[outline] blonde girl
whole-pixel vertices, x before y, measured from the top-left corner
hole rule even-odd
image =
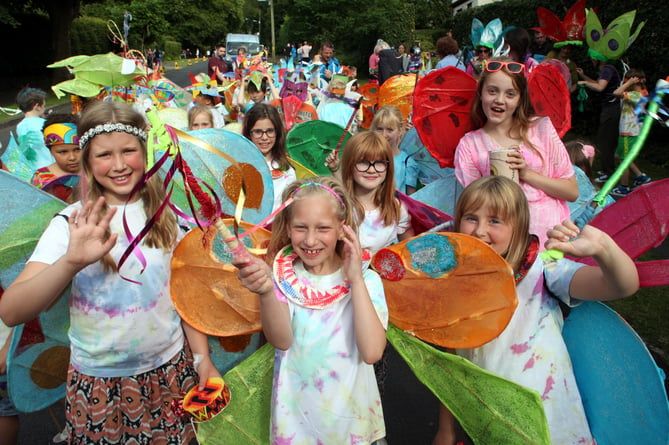
[[[510,179],[496,176],[488,176],[477,180],[465,188],[456,205],[455,218],[455,230],[486,242],[510,264],[516,276],[518,304],[509,324],[497,338],[478,348],[458,351],[458,353],[484,369],[536,391],[541,395],[548,422],[552,444],[594,444],[583,408],[568,352],[562,337],[563,318],[558,301],[570,306],[577,306],[581,300],[610,300],[632,295],[639,287],[638,276],[633,262],[606,233],[587,225],[581,231],[570,220],[549,229],[546,248],[559,250],[574,257],[593,257],[599,266],[588,266],[563,258],[547,269],[538,254],[538,239],[529,232],[530,212],[526,197],[520,187]],[[452,416],[443,406],[440,413],[440,426],[434,445],[455,444]]]
[[[415,182],[407,179],[407,173],[412,170],[413,160],[404,152],[400,151],[400,144],[405,134],[404,119],[402,114],[399,108],[393,105],[387,105],[380,108],[376,113],[371,125],[371,131],[379,132],[387,140],[391,147],[395,172],[394,177],[395,188],[403,193],[411,194],[416,191]]]
[[[172,251],[181,235],[174,213],[163,211],[138,247],[142,255],[133,255],[120,267],[119,260],[129,244],[123,227],[126,223],[132,234],[137,234],[146,226],[148,217],[155,214],[165,198],[159,177],[155,176],[144,183],[146,168],[146,121],[127,104],[98,102],[86,107],[78,124],[82,161],[83,200],[69,206],[53,218],[24,269],[6,291],[0,303],[0,316],[10,327],[31,320],[52,304],[71,282],[69,339],[71,351],[66,390],[66,433],[69,443],[187,443],[193,436],[191,424],[171,411],[171,404],[200,380],[202,386],[207,378],[219,375],[210,359],[206,337],[181,321],[171,302],[169,283]],[[191,348],[196,358],[194,366]]]
[[[455,156],[455,171],[457,179],[465,187],[478,178],[490,174],[489,151],[512,148],[507,161],[512,169],[517,170],[521,186],[529,201],[531,221],[530,226],[531,232],[539,237],[542,243],[546,241],[546,231],[570,216],[566,201],[575,201],[578,196],[578,189],[572,166],[565,148],[549,118],[535,116],[530,100],[525,73],[526,65],[504,58],[486,61],[477,89],[477,94],[471,114],[475,130],[468,133],[459,141]]]
[[[214,128],[214,116],[212,110],[212,108],[206,105],[201,105],[199,104],[192,107],[188,112],[188,130],[197,130],[201,129]]]
[[[250,290],[259,294],[263,330],[268,340],[276,349],[271,414],[270,440],[273,445],[286,442],[336,444],[350,443],[353,436],[358,444],[372,444],[386,435],[379,393],[371,364],[379,360],[385,347],[388,316],[382,284],[378,275],[367,267],[368,262],[357,237],[353,206],[340,182],[331,176],[293,182],[284,192],[285,207],[275,218],[267,257],[271,265],[249,256],[235,258],[241,283]]]

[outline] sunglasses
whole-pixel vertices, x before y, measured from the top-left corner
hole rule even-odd
[[[508,62],[502,61],[490,61],[485,64],[485,70],[489,72],[493,72],[500,71],[503,67],[510,73],[517,74],[525,71],[525,65],[517,62],[509,61]]]
[[[476,49],[476,53],[485,53],[489,54],[491,53],[491,49],[486,47],[484,47]]]

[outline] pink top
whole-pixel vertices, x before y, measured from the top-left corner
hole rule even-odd
[[[540,150],[541,157],[536,151],[524,144],[519,147],[529,168],[547,177],[554,178],[567,179],[575,175],[566,149],[558,135],[549,118],[538,118],[528,131],[528,138],[536,149]],[[464,134],[456,149],[455,158],[455,169],[456,177],[462,185],[466,186],[478,178],[490,174],[488,151],[509,148],[500,146],[481,129]],[[530,233],[537,235],[540,240],[541,250],[547,238],[546,231],[569,217],[570,213],[566,201],[550,196],[540,189],[521,181],[520,185],[528,199],[530,211]]]

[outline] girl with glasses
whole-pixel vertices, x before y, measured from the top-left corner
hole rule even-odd
[[[341,160],[341,178],[345,188],[352,196],[359,226],[359,234],[362,247],[373,254],[384,247],[414,235],[408,211],[395,196],[394,166],[392,149],[386,139],[379,132],[370,131],[357,134],[349,139],[344,148]],[[333,161],[330,156],[327,161]],[[338,159],[334,159],[335,166]]]
[[[282,201],[281,197],[284,190],[289,184],[296,180],[296,172],[289,162],[286,147],[286,132],[280,116],[276,108],[267,104],[261,103],[256,105],[247,112],[243,124],[242,135],[251,140],[264,156],[273,178],[274,198],[273,210],[279,207]]]
[[[530,101],[525,73],[525,65],[506,58],[495,58],[486,63],[477,88],[477,94],[471,113],[473,129],[459,141],[455,156],[455,173],[461,184],[465,187],[478,178],[490,175],[489,151],[505,149],[513,149],[508,156],[509,167],[518,172],[519,182],[528,199],[530,207],[530,232],[540,237],[541,247],[546,240],[546,231],[570,216],[566,202],[578,199],[578,188],[569,156],[549,118],[536,116]]]

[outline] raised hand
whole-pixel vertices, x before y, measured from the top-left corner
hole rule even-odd
[[[342,225],[343,235],[341,239],[344,244],[344,262],[343,266],[346,277],[351,281],[356,278],[362,279],[362,250],[358,236],[354,230],[348,225]]]
[[[102,212],[105,201],[104,197],[100,197],[95,203],[88,201],[80,211],[75,210],[69,218],[70,241],[65,256],[68,262],[79,268],[83,268],[99,260],[110,251],[117,241],[117,233],[107,237],[109,229],[110,222],[116,211],[116,208],[109,208],[103,217]]]
[[[596,228],[588,225],[584,226],[580,231],[574,222],[567,220],[547,231],[548,239],[545,244],[547,249],[556,249],[573,256],[578,257],[596,256],[606,252],[613,240],[607,234]]]

